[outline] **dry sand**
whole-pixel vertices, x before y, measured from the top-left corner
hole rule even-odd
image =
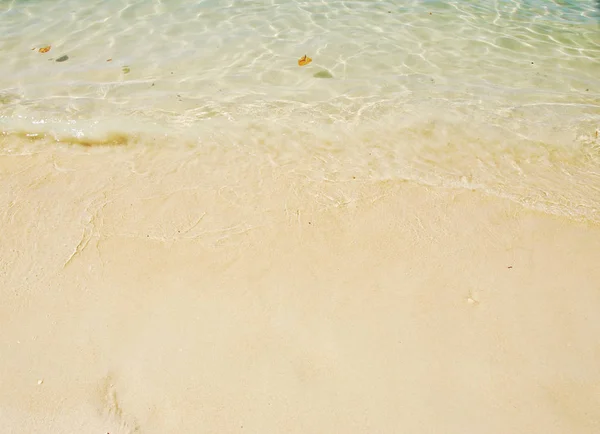
[[[600,433],[600,226],[528,210],[512,202],[464,190],[433,189],[405,182],[379,181],[349,176],[318,182],[305,171],[239,159],[220,160],[182,150],[82,149],[52,146],[42,151],[0,156],[0,431],[4,433],[296,433]]]

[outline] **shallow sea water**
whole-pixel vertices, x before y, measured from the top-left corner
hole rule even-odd
[[[514,200],[534,208],[582,220],[600,221],[600,3],[593,1],[518,0],[512,1],[271,1],[213,0],[190,2],[181,0],[35,1],[0,1],[2,73],[0,77],[0,125],[3,155],[27,154],[56,142],[72,145],[122,145],[144,149],[187,147],[200,154],[233,147],[281,166],[304,163],[302,173],[316,181],[339,179],[409,180],[428,185],[476,189]],[[296,61],[305,54],[314,60],[301,68]],[[40,53],[39,48],[49,45],[51,51]]]

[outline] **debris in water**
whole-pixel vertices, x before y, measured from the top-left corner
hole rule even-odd
[[[297,61],[299,66],[303,66],[307,65],[312,62],[312,59],[306,55],[305,55]]]
[[[51,50],[51,46],[49,45],[47,46],[42,47],[37,50],[41,53],[46,53],[50,51]]]
[[[112,61],[112,58],[110,58],[105,61],[110,62]]]
[[[333,78],[333,76],[329,71],[325,70],[322,70],[312,75],[316,78]]]
[[[122,68],[122,72],[125,74],[131,73],[129,72],[131,71],[129,66],[123,66]]]
[[[64,55],[56,59],[56,62],[63,62],[69,59],[68,55]]]

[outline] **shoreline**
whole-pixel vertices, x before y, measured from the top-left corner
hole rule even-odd
[[[0,372],[0,423],[12,433],[93,431],[116,433],[213,432],[377,432],[412,431],[526,433],[596,432],[600,427],[600,369],[595,362],[600,354],[599,281],[600,226],[529,210],[512,202],[473,191],[423,187],[406,181],[317,182],[286,168],[260,164],[235,167],[243,155],[219,166],[220,158],[201,160],[160,158],[160,149],[149,149],[144,160],[113,147],[90,155],[64,150],[0,160],[2,179],[0,310]]]

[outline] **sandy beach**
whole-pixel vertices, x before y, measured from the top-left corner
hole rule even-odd
[[[125,148],[86,148],[48,144],[31,153],[0,157],[0,261],[0,424],[4,433],[195,433],[271,432],[558,433],[594,433],[600,431],[600,304],[600,226],[532,211],[512,202],[471,191],[427,187],[408,182],[378,182],[353,177],[317,183],[284,169],[257,163],[240,172],[184,150],[137,151]]]
[[[0,0],[0,434],[325,434],[600,434],[600,3],[596,0],[428,1],[186,0]]]

